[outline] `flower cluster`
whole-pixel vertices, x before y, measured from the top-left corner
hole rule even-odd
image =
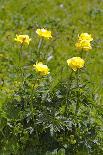
[[[78,35],[78,41],[75,45],[77,49],[88,51],[92,49],[91,44],[92,43],[90,43],[93,39],[90,34],[86,33],[82,33],[79,37]]]
[[[87,51],[91,49],[92,49],[91,44],[92,43],[90,43],[93,39],[90,34],[86,33],[82,33],[79,37],[78,35],[78,42],[75,44],[78,49],[81,49]],[[72,58],[67,60],[67,63],[69,67],[73,69],[73,71],[77,71],[79,69],[83,68],[85,63],[85,62],[82,58],[78,57],[74,57]],[[40,62],[38,63],[37,63],[33,65],[35,70],[35,71],[40,73],[40,75],[44,76],[49,74],[50,73],[47,65],[45,65],[41,62]],[[29,45],[29,44],[31,40],[28,35],[16,35],[15,41],[20,42],[22,44],[24,44],[25,43]],[[49,31],[43,28],[44,29],[37,29],[36,32],[39,36],[47,38],[47,39],[52,38],[51,31]]]

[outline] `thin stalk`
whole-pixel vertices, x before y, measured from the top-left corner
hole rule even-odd
[[[35,123],[34,119],[33,108],[34,110],[33,105],[33,96],[34,86],[33,84],[31,95],[31,97],[30,108],[32,115],[33,123]]]
[[[38,49],[37,52],[39,61],[41,57],[41,53],[40,50],[42,46],[43,40],[43,38],[40,38],[38,45]]]
[[[80,52],[80,57],[83,58],[83,51],[84,53],[83,48]]]
[[[68,103],[68,96],[69,96],[72,83],[72,79],[73,71],[72,69],[68,82],[67,90],[66,99],[66,106]]]
[[[76,75],[77,80],[76,78],[77,84],[76,83],[77,86],[77,94],[76,107],[76,111],[74,112],[78,113],[79,105],[79,70],[77,70],[77,77]]]
[[[23,69],[22,62],[23,58],[22,60],[23,52],[23,44],[21,44],[20,49],[21,58],[20,59],[21,62],[20,63],[21,75],[23,87],[24,89],[24,80],[25,82],[24,78],[25,78]]]
[[[21,79],[23,91],[25,92],[24,83],[25,80],[24,77],[25,79],[24,72],[22,63],[23,59],[22,60],[23,52],[23,44],[20,45],[19,56],[18,54],[19,58],[19,79]],[[24,108],[26,109],[27,103],[26,99],[23,100],[24,104]]]
[[[20,77],[22,77],[22,63],[21,65],[22,61],[22,49],[23,45],[21,44],[19,52],[18,53],[19,63],[18,67],[19,65]]]
[[[34,112],[33,101],[33,96],[34,92],[33,94],[34,90],[34,86],[36,85],[33,85],[32,90],[31,94],[32,92],[31,97],[30,108],[32,115],[33,122],[34,126],[35,127]],[[38,143],[39,143],[39,137],[37,129],[35,128],[36,131],[36,135]]]

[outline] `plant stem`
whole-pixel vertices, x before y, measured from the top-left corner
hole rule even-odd
[[[31,97],[30,108],[32,115],[33,122],[34,126],[35,127],[34,112],[33,101],[33,96],[34,92],[33,94],[34,90],[34,86],[36,85],[33,85],[32,90],[31,94],[32,92]],[[36,134],[38,145],[39,143],[39,137],[38,133],[37,128],[35,128]]]
[[[83,48],[80,52],[80,57],[83,58],[83,51],[84,53]]]
[[[21,44],[19,52],[18,53],[19,63],[18,67],[19,65],[20,76],[19,74],[20,77],[18,78],[22,77],[22,63],[21,65],[22,61],[21,63],[22,57],[22,49],[23,45]]]
[[[76,109],[75,113],[78,113],[79,105],[79,70],[77,70],[77,78],[76,76],[77,80],[76,78],[77,82],[76,86],[77,84],[77,96],[76,105]]]
[[[32,88],[31,97],[30,108],[32,115],[33,123],[35,123],[34,119],[33,108],[33,96],[34,86],[34,84]]]
[[[43,38],[40,38],[38,45],[38,49],[37,52],[39,61],[41,59],[41,55],[40,50],[42,46],[43,40]]]
[[[21,79],[21,83],[23,84],[21,84],[23,91],[24,92],[25,92],[24,83],[25,79],[23,78],[25,78],[24,73],[22,62],[23,58],[22,60],[23,52],[22,53],[23,49],[23,44],[20,45],[19,56],[19,79]],[[24,107],[26,110],[27,102],[25,98],[24,98],[23,97]]]
[[[66,100],[66,105],[68,105],[68,97],[70,93],[70,89],[72,84],[72,76],[73,72],[72,70],[68,81],[67,89]]]

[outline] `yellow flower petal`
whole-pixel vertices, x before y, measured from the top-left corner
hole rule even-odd
[[[48,38],[52,38],[51,31],[49,31],[43,28],[44,29],[37,29],[36,32],[39,36],[44,37],[50,39]]]
[[[92,41],[93,39],[91,36],[91,34],[85,33],[81,33],[81,35],[79,37],[79,41],[85,40],[88,41]]]
[[[31,40],[28,35],[16,35],[16,39],[15,37],[14,40],[21,43],[22,44],[26,43],[26,44],[30,45],[29,44]]]
[[[84,65],[85,61],[79,57],[74,57],[72,58],[67,60],[67,63],[70,68],[71,68],[75,71],[78,71],[76,70],[84,67]]]
[[[82,41],[78,41],[75,45],[77,49],[84,49],[82,50],[88,51],[92,49],[90,42],[91,41],[84,40],[80,40]]]
[[[86,51],[88,51],[92,49],[91,44],[90,42],[94,39],[91,37],[91,34],[85,33],[80,33],[82,34],[78,36],[78,40],[76,44],[75,43],[76,48],[82,50],[82,49]]]
[[[50,73],[47,65],[43,65],[43,63],[41,62],[37,63],[35,64],[37,65],[33,65],[36,71],[37,72],[38,72],[42,75],[48,75]]]

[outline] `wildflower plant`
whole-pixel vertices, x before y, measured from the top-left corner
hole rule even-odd
[[[0,150],[1,154],[12,154],[16,155],[21,154],[27,155],[25,154],[44,155],[53,154],[57,155],[61,154],[66,155],[80,154],[84,152],[91,155],[97,153],[103,152],[103,143],[101,114],[99,112],[99,107],[95,103],[95,95],[92,89],[92,83],[87,78],[87,72],[86,68],[87,62],[84,57],[79,56],[78,57],[76,51],[74,56],[66,61],[62,73],[64,77],[56,81],[52,73],[52,69],[56,70],[57,66],[57,62],[53,69],[51,67],[52,62],[49,64],[43,52],[43,43],[47,41],[51,42],[50,38],[52,38],[52,32],[47,30],[43,28],[44,29],[37,29],[36,32],[38,34],[37,43],[35,49],[36,53],[34,54],[36,58],[32,61],[29,60],[30,57],[27,57],[25,65],[23,62],[26,56],[23,53],[24,44],[31,46],[31,45],[34,40],[27,35],[16,35],[15,41],[20,42],[20,48],[18,47],[19,54],[22,54],[17,56],[20,58],[19,64],[13,64],[13,74],[16,75],[12,77],[13,81],[11,83],[8,79],[9,86],[10,85],[8,90],[5,82],[2,82],[2,96],[5,95],[6,97],[0,114],[1,118],[0,123],[1,128],[0,131],[0,136],[1,140],[0,145],[1,146]],[[83,33],[78,37],[78,41],[75,46],[82,51],[92,49],[91,42],[94,39],[87,33]],[[18,72],[14,73],[14,70],[18,65],[20,74]],[[28,46],[25,47],[25,52],[31,54],[29,50]],[[61,73],[59,71],[57,77],[59,77]],[[53,62],[57,61],[55,57]],[[37,35],[34,32],[33,30],[33,35]],[[34,48],[30,47],[30,49],[34,50]],[[38,41],[39,36],[40,37],[39,43]],[[44,48],[45,52],[46,50],[48,49]],[[88,61],[92,61],[89,58]],[[55,45],[51,45],[53,46],[58,47]],[[55,49],[55,54],[57,51]]]

